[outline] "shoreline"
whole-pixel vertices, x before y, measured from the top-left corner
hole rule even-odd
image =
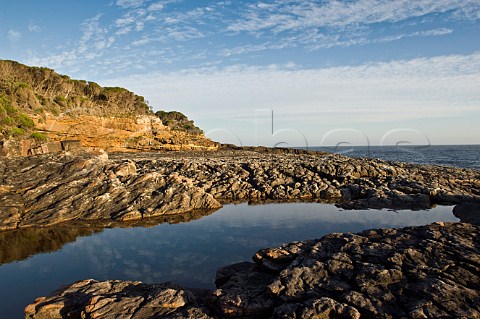
[[[261,249],[253,258],[254,263],[245,262],[220,268],[217,273],[215,291],[185,288],[168,283],[158,284],[143,284],[139,282],[83,280],[55,291],[49,296],[39,298],[25,309],[26,318],[53,319],[67,314],[73,318],[115,316],[126,313],[133,319],[157,315],[167,318],[301,318],[314,315],[336,318],[384,317],[388,315],[414,317],[434,317],[438,315],[480,316],[478,277],[463,278],[466,273],[477,270],[480,205],[480,172],[469,169],[390,162],[374,159],[361,159],[312,151],[257,148],[237,148],[209,152],[107,153],[98,150],[20,158],[0,162],[0,171],[4,172],[0,185],[0,196],[4,206],[0,206],[0,230],[18,229],[33,230],[55,225],[71,227],[73,236],[85,226],[100,225],[118,227],[155,224],[160,220],[168,222],[211,213],[228,203],[329,202],[346,209],[427,209],[437,205],[455,205],[453,212],[463,223],[435,223],[431,225],[393,229],[368,230],[357,234],[330,234],[319,239],[287,244],[281,247]],[[438,303],[446,294],[451,302],[448,309]],[[410,293],[423,295],[424,300],[420,303],[408,297]]]
[[[0,231],[20,228],[49,226],[72,221],[102,221],[125,222],[186,213],[198,210],[208,211],[220,208],[225,203],[254,201],[326,201],[335,203],[345,209],[427,209],[435,205],[456,205],[468,202],[480,203],[480,172],[469,169],[390,162],[374,159],[361,159],[326,153],[291,149],[243,148],[237,147],[211,152],[107,153],[100,150],[16,158],[3,161],[0,165],[3,176],[0,182]],[[464,212],[462,218],[468,218]]]

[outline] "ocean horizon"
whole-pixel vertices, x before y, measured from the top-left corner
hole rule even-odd
[[[388,145],[380,146],[325,146],[299,147],[299,149],[306,149],[314,151],[321,151],[360,158],[376,158],[387,161],[391,161],[430,165],[439,165],[480,170],[480,144],[464,144],[462,145],[421,145],[417,146],[413,145],[403,146]]]

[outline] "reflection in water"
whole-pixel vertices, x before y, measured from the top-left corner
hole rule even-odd
[[[111,221],[79,222],[71,222],[64,224],[43,228],[26,228],[15,230],[0,232],[0,265],[25,259],[36,254],[56,251],[62,248],[66,244],[74,241],[79,237],[90,236],[102,231],[106,228],[116,228],[152,227],[163,223],[174,224],[183,223],[193,221],[212,214],[215,210],[209,211],[196,211],[188,213],[136,221],[116,223]]]
[[[276,246],[292,241],[318,238],[330,232],[357,232],[365,229],[383,227],[397,227],[428,224],[434,221],[458,221],[453,215],[451,207],[437,207],[428,211],[342,211],[333,205],[309,203],[276,204],[249,206],[245,204],[226,206],[214,214],[201,218],[201,214],[192,214],[192,221],[175,224],[160,224],[153,227],[109,228],[99,232],[93,228],[84,230],[93,236],[75,238],[74,232],[65,236],[66,242],[75,240],[53,253],[35,255],[28,259],[0,266],[0,280],[3,288],[0,292],[0,318],[22,318],[22,308],[36,297],[47,294],[62,285],[86,278],[104,279],[140,280],[148,283],[170,281],[192,287],[212,288],[216,269],[221,266],[247,260],[260,248]],[[30,239],[9,239],[12,243],[48,241],[48,236],[63,238],[59,229],[56,234],[45,232],[35,238],[32,234]],[[24,258],[33,253],[34,249],[21,248],[22,253],[1,252],[11,260]],[[58,245],[51,245],[52,249],[59,249],[62,245],[58,239]],[[152,226],[154,221],[145,221],[147,226]],[[2,249],[10,249],[7,244],[2,244]],[[129,226],[143,226],[138,222]],[[43,247],[40,251],[49,251]],[[84,236],[79,229],[79,236]]]
[[[62,227],[58,227],[40,228],[31,228],[4,232],[0,232],[0,265],[25,259],[35,254],[54,251],[61,249],[67,243],[74,241],[77,237],[84,236],[90,236],[99,230],[82,228]]]

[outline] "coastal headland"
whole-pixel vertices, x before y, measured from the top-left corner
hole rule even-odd
[[[254,254],[253,261],[221,267],[217,273],[214,291],[184,288],[170,283],[144,284],[139,282],[82,280],[37,299],[24,310],[27,319],[85,318],[437,318],[480,318],[480,249],[479,245],[480,171],[442,166],[429,166],[292,149],[277,149],[223,145],[206,138],[198,127],[181,112],[153,111],[144,98],[120,87],[103,87],[93,82],[74,80],[46,68],[28,67],[13,61],[0,61],[0,234],[4,245],[18,241],[20,231],[31,236],[0,258],[5,263],[30,256],[34,251],[55,249],[79,236],[102,229],[130,224],[144,225],[201,217],[229,203],[241,202],[290,201],[332,202],[345,209],[399,209],[420,210],[439,205],[452,205],[460,223],[440,223],[410,228],[369,230],[358,234],[331,234],[319,239],[287,244],[281,247],[263,249]],[[36,238],[43,238],[50,243],[46,246],[34,242]],[[56,225],[69,227],[67,232],[49,227]]]

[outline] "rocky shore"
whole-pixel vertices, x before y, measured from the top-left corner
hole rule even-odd
[[[235,201],[292,200],[334,201],[346,209],[375,208],[412,209],[424,209],[436,204],[454,205],[467,202],[472,203],[480,200],[480,172],[473,170],[436,166],[426,166],[369,159],[356,159],[331,154],[293,150],[283,150],[260,148],[240,148],[206,152],[115,153],[108,155],[101,150],[82,152],[68,152],[1,160],[0,165],[0,230],[5,230],[37,226],[47,226],[72,221],[103,221],[122,222],[202,210],[217,210],[223,203]]]
[[[149,285],[138,282],[84,280],[62,288],[48,296],[39,298],[25,309],[26,319],[80,318],[254,318],[480,318],[480,257],[479,225],[439,222],[427,226],[390,229],[369,230],[357,234],[345,233],[330,234],[320,239],[288,244],[281,247],[260,250],[253,257],[254,263],[246,262],[225,267],[218,270],[216,278],[217,290],[213,291],[182,288],[169,283]]]

